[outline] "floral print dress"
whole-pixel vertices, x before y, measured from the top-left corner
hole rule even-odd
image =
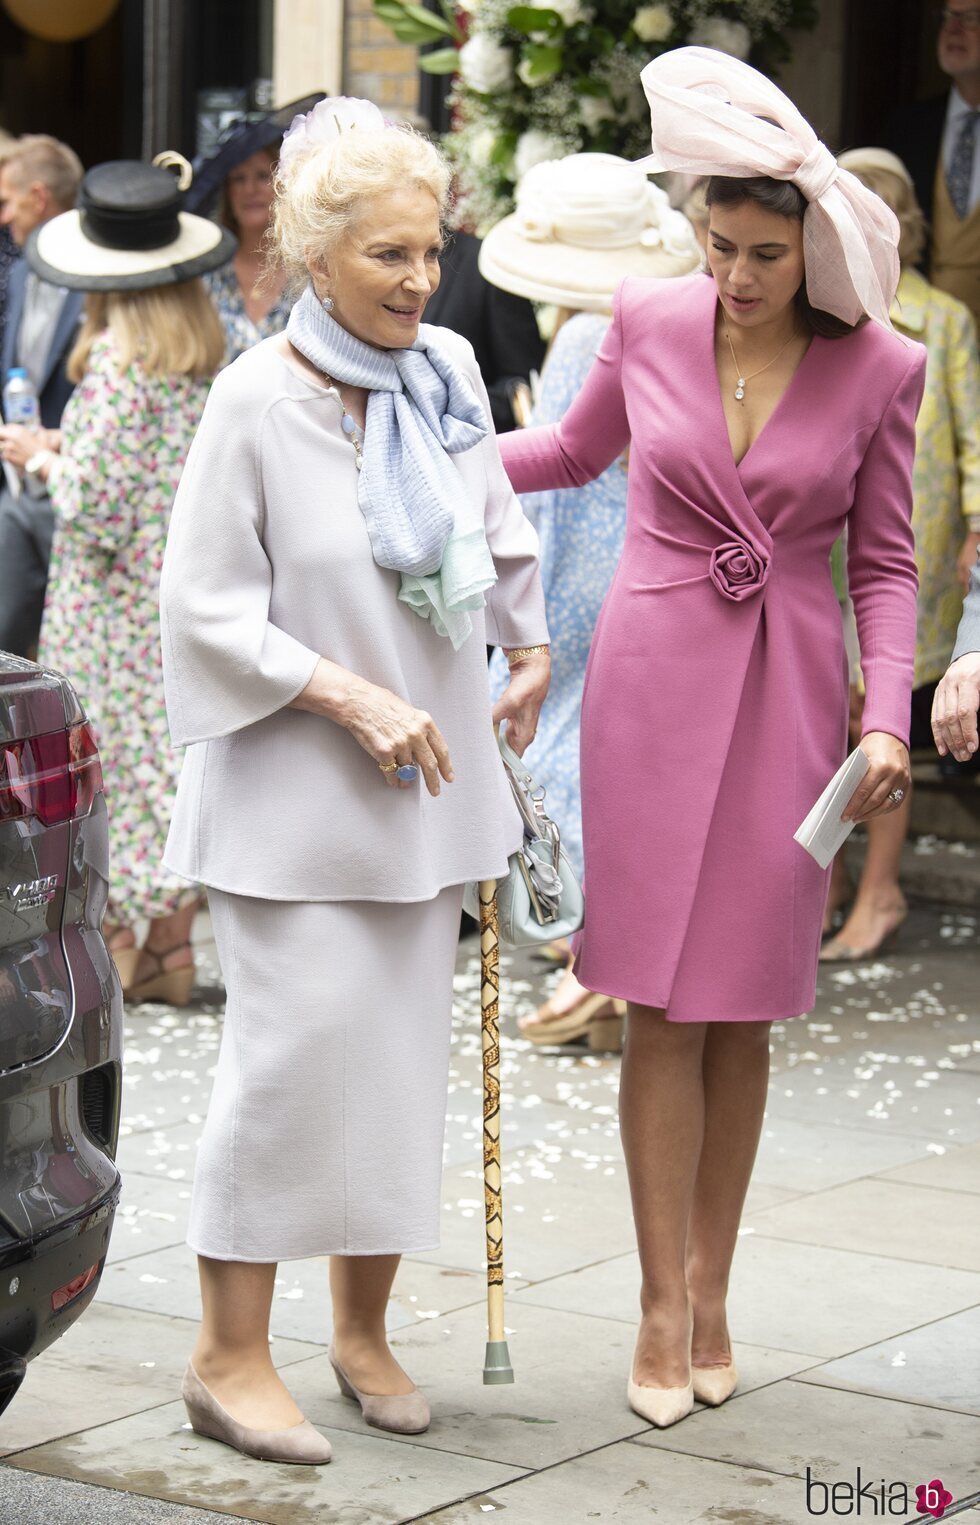
[[[158,614],[159,582],[172,503],[186,456],[203,411],[209,384],[190,377],[148,375],[138,361],[121,367],[115,341],[108,332],[95,339],[87,371],[64,410],[62,451],[48,482],[56,523],[38,659],[65,674],[76,687],[98,739],[104,776],[110,835],[110,916],[123,924],[173,913],[188,897],[188,883],[164,871],[161,863],[183,754],[170,743],[163,691]]]

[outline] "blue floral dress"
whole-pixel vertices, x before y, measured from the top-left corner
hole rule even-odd
[[[536,780],[547,788],[546,808],[561,829],[563,845],[581,877],[583,870],[579,752],[580,711],[587,658],[599,612],[619,560],[625,536],[627,484],[625,456],[585,487],[523,495],[521,504],[540,535],[540,565],[551,635],[552,681],[534,742],[525,755]],[[542,425],[560,420],[581,388],[608,327],[607,317],[580,313],[567,322],[556,337],[543,372],[541,391],[531,422]],[[502,651],[496,651],[491,661],[491,685],[495,701],[507,685],[507,663]]]
[[[229,364],[246,350],[265,338],[274,336],[284,330],[292,305],[292,298],[285,292],[257,324],[246,313],[244,297],[234,267],[234,261],[229,263],[205,276],[204,283],[212,298],[226,335],[226,350],[223,364]]]

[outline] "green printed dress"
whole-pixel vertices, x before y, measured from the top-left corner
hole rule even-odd
[[[169,914],[188,898],[188,883],[163,868],[162,859],[183,753],[170,742],[163,694],[158,613],[159,582],[173,497],[207,397],[208,383],[183,375],[149,375],[137,360],[122,368],[114,339],[108,331],[96,339],[86,372],[64,413],[62,450],[49,483],[56,524],[40,644],[40,661],[63,672],[75,686],[96,732],[101,754],[110,827],[110,916],[121,923]]]

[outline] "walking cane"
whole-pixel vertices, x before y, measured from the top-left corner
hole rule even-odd
[[[483,1101],[483,1142],[487,1267],[488,1331],[483,1378],[484,1385],[514,1383],[514,1375],[505,1338],[504,1322],[502,1184],[500,1153],[500,1104],[498,1002],[499,994],[499,936],[495,879],[479,883],[481,950],[481,1017],[484,1090]]]

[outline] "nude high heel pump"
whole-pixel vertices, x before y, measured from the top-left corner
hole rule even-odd
[[[225,1410],[200,1379],[189,1361],[182,1381],[182,1397],[194,1433],[219,1441],[253,1458],[266,1461],[304,1465],[321,1465],[331,1461],[332,1449],[329,1442],[307,1420],[282,1430],[265,1431],[248,1427],[238,1422]]]
[[[430,1424],[430,1406],[424,1395],[417,1389],[408,1394],[374,1395],[363,1393],[356,1387],[339,1364],[331,1344],[327,1353],[342,1395],[359,1403],[364,1420],[372,1426],[398,1434],[416,1434],[424,1432]]]
[[[726,1366],[700,1368],[696,1366],[692,1368],[693,1393],[697,1401],[712,1407],[719,1406],[729,1398],[736,1389],[739,1376],[733,1359]]]
[[[684,1418],[692,1411],[694,1403],[693,1382],[683,1387],[660,1388],[640,1385],[629,1379],[627,1393],[630,1406],[640,1417],[659,1428],[666,1428]]]
[[[628,1401],[632,1409],[643,1418],[659,1428],[666,1428],[684,1418],[692,1411],[694,1402],[693,1379],[684,1386],[664,1388],[637,1384],[630,1375],[627,1391]]]

